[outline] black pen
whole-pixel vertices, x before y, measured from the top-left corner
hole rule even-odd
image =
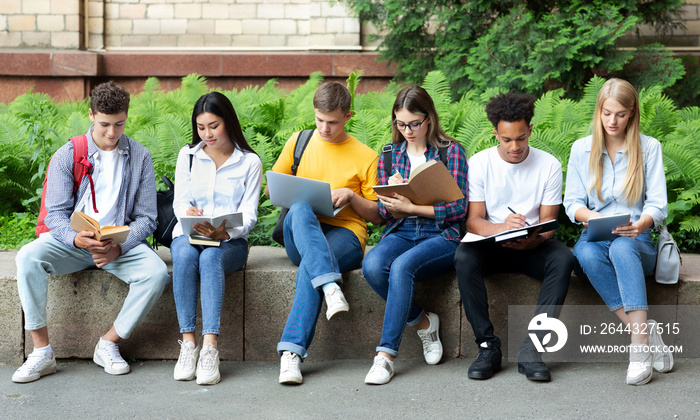
[[[512,208],[508,207],[507,206],[508,210],[510,210],[513,214],[517,214]],[[529,228],[530,225],[527,221],[525,222],[526,226],[528,226]]]

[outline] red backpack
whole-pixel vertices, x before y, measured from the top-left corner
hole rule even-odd
[[[70,139],[73,145],[74,157],[73,175],[74,179],[73,194],[78,189],[84,176],[87,176],[90,182],[91,190],[93,200],[93,210],[97,213],[95,198],[94,184],[91,176],[92,170],[92,165],[87,158],[87,139],[86,135],[80,135]],[[43,187],[41,199],[41,204],[37,226],[35,232],[37,236],[50,230],[45,224],[44,220],[47,214],[45,204],[46,190],[47,186],[48,166],[47,173],[43,182]]]

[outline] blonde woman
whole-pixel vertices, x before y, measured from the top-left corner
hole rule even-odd
[[[656,139],[639,133],[640,117],[637,93],[631,83],[618,79],[610,79],[603,86],[598,95],[593,121],[593,134],[574,142],[568,166],[564,203],[567,214],[571,220],[586,226],[573,250],[577,263],[577,271],[585,274],[610,309],[631,332],[630,359],[626,381],[629,385],[643,385],[651,379],[653,371],[668,372],[673,368],[673,356],[664,346],[661,336],[662,326],[647,318],[647,302],[645,276],[651,274],[655,266],[656,252],[649,230],[663,221],[667,214],[667,197],[661,145]],[[588,242],[587,237],[587,223],[592,218],[626,213],[631,214],[630,223],[615,228],[613,232],[617,237],[610,241]]]

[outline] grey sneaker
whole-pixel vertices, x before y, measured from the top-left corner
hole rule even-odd
[[[184,341],[178,340],[180,347],[180,354],[174,370],[174,380],[186,381],[193,380],[195,377],[197,363],[200,351],[200,347],[189,341]]]
[[[213,385],[220,382],[220,370],[219,372],[220,359],[218,350],[212,345],[206,345],[201,351],[196,370],[196,383],[200,385]]]
[[[336,313],[345,311],[345,312],[349,311],[349,306],[340,288],[335,288],[330,292],[325,295],[325,300],[327,305],[327,309],[326,316],[329,321]]]
[[[127,362],[121,357],[119,350],[118,345],[109,341],[104,340],[100,340],[95,348],[93,360],[96,364],[104,368],[105,372],[112,375],[118,375],[130,373],[130,368]]]
[[[288,351],[284,351],[281,359],[279,381],[280,384],[301,384],[303,380],[300,370],[300,364],[301,360],[297,354]]]
[[[35,381],[42,377],[56,372],[56,363],[54,355],[50,358],[46,356],[43,352],[32,352],[22,366],[15,371],[12,377],[12,381],[18,383],[26,383]]]
[[[394,374],[393,362],[383,355],[377,355],[374,359],[373,365],[366,376],[365,381],[366,384],[380,385],[388,383],[393,378]]]
[[[652,354],[649,350],[649,345],[643,344],[630,344],[630,363],[627,372],[626,383],[629,385],[642,385],[647,383],[651,380],[653,372],[652,366],[653,362]]]
[[[666,373],[672,370],[674,365],[674,359],[673,354],[664,343],[661,336],[661,332],[663,331],[663,327],[657,325],[656,321],[652,320],[648,320],[649,342],[653,355],[653,369],[661,373]]]
[[[422,342],[424,356],[426,363],[433,365],[440,362],[443,352],[443,347],[440,341],[439,334],[439,319],[437,314],[430,312],[426,314],[430,322],[429,329],[419,330],[416,331]]]

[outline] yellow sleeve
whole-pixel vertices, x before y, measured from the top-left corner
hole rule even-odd
[[[377,169],[379,156],[376,155],[372,162],[366,169],[361,187],[363,197],[369,200],[375,201],[378,200],[377,195],[372,187],[378,185],[379,181],[377,173]]]
[[[293,162],[293,157],[294,149],[300,132],[297,132],[292,135],[285,144],[285,145],[277,160],[273,166],[271,171],[275,172],[287,174],[293,174],[291,169]]]

